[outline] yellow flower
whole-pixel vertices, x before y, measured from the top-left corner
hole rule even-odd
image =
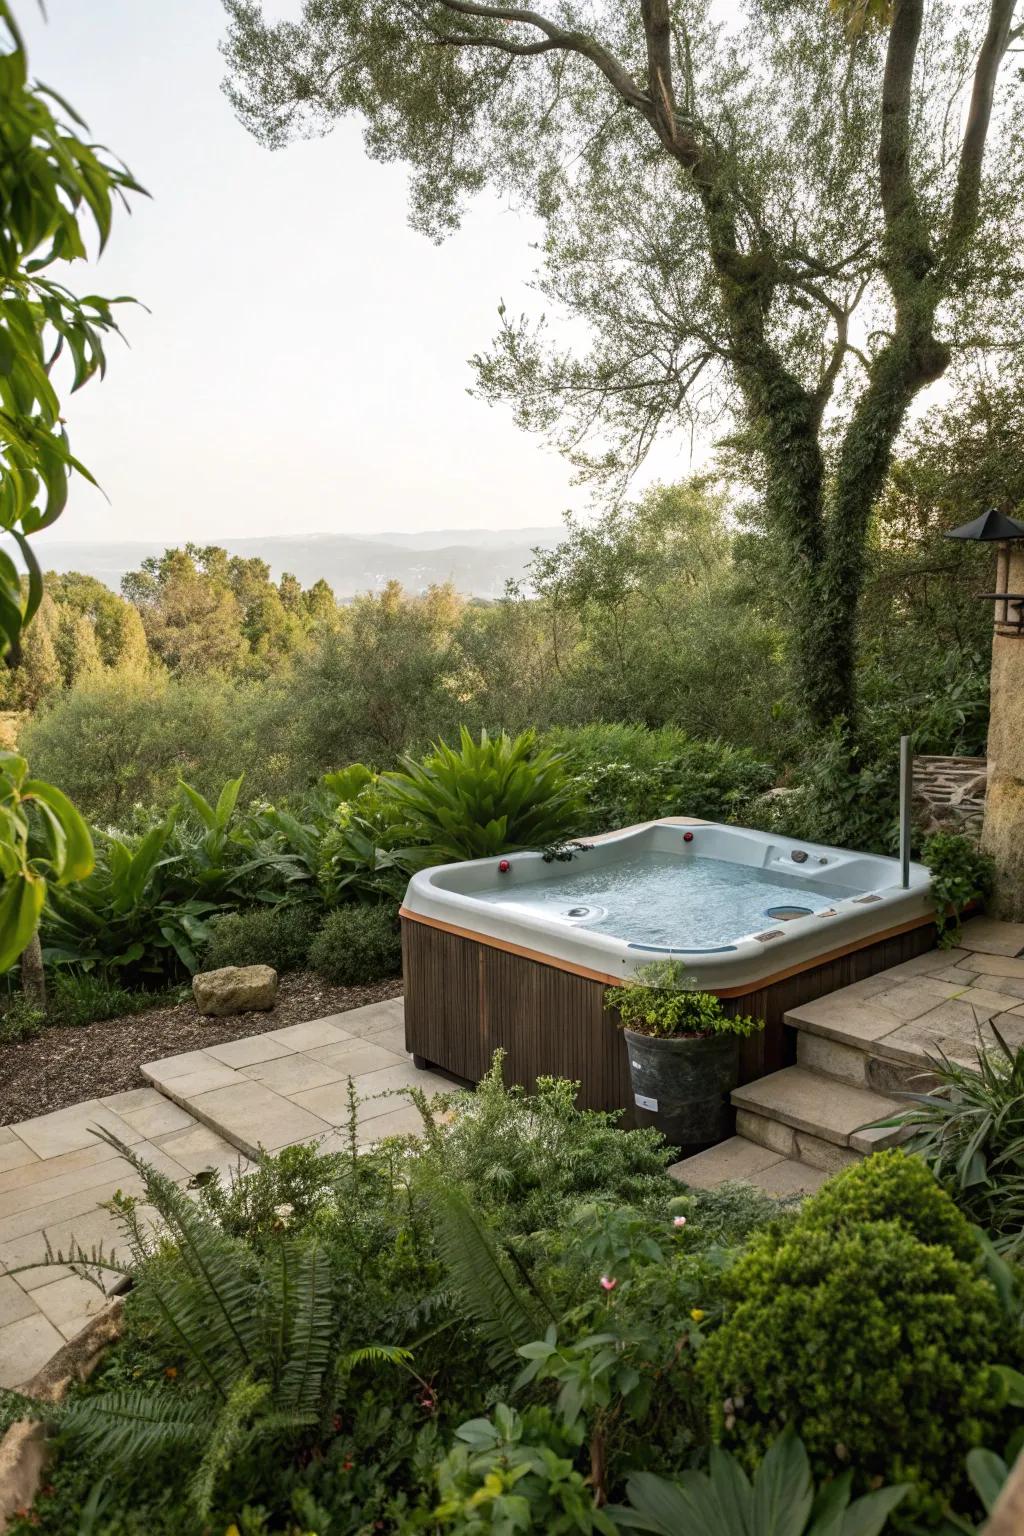
[[[705,1318],[705,1311],[699,1308],[693,1308],[690,1314],[692,1320],[696,1323],[700,1323]]]

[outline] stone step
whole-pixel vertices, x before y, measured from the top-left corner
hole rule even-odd
[[[828,1174],[798,1160],[781,1156],[740,1136],[735,1136],[712,1148],[676,1163],[668,1169],[669,1175],[691,1188],[710,1189],[728,1181],[748,1183],[775,1197],[782,1197],[812,1193],[824,1183]]]
[[[934,950],[788,1011],[784,1021],[797,1032],[797,1064],[842,1082],[883,1094],[928,1091],[937,1084],[928,1061],[942,1055],[971,1064],[977,1061],[977,1042],[994,1043],[993,1026],[1013,1049],[1024,1042],[1024,958],[1011,953],[1019,936],[1009,927],[975,919],[965,925],[965,944],[980,947]]]
[[[870,1047],[862,1042],[848,1043],[799,1028],[797,1038],[797,1064],[807,1070],[859,1088],[866,1088],[884,1094],[925,1093],[937,1086],[939,1080],[923,1061],[912,1064],[872,1053]]]
[[[815,1158],[833,1171],[845,1161],[826,1151],[827,1146],[863,1153],[898,1139],[898,1130],[863,1131],[865,1124],[893,1114],[902,1106],[897,1100],[800,1066],[789,1067],[732,1091],[732,1102],[738,1113],[737,1131],[751,1141],[757,1135],[760,1145],[769,1144],[776,1155],[801,1157],[806,1151],[808,1163]],[[786,1136],[787,1130],[801,1135],[802,1145]]]

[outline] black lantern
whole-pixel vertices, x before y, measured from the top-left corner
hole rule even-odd
[[[967,541],[995,543],[997,553],[996,564],[995,591],[977,595],[997,604],[995,623],[1000,633],[1024,636],[1024,593],[1009,592],[1010,558],[1010,544],[1024,539],[1024,524],[993,508],[968,523],[946,533],[944,537]]]

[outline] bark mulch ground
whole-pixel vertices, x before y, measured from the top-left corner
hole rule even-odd
[[[149,1061],[331,1015],[401,995],[401,980],[394,979],[357,987],[332,987],[310,972],[282,976],[276,1005],[271,1011],[243,1013],[229,1018],[206,1018],[199,1015],[191,997],[179,1003],[86,1026],[50,1026],[34,1039],[0,1046],[0,1125],[27,1119],[83,1101],[146,1085],[139,1067]]]

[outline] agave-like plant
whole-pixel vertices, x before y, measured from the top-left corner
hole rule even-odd
[[[439,741],[423,761],[403,757],[401,771],[382,774],[378,784],[402,814],[402,824],[394,829],[397,840],[411,846],[405,851],[412,866],[486,857],[523,849],[543,849],[562,844],[579,830],[582,809],[578,789],[568,777],[563,756],[537,745],[535,733],[529,730],[513,739],[503,732],[493,736],[482,729],[478,742],[463,726],[458,749]]]
[[[910,1133],[904,1149],[921,1156],[971,1220],[991,1235],[996,1250],[1015,1257],[1024,1249],[1024,1045],[1013,1050],[994,1022],[990,1024],[995,1046],[986,1045],[979,1035],[976,1067],[954,1059],[941,1052],[927,1058],[927,1072],[939,1081],[931,1093],[905,1093],[906,1107],[876,1125],[905,1127]]]

